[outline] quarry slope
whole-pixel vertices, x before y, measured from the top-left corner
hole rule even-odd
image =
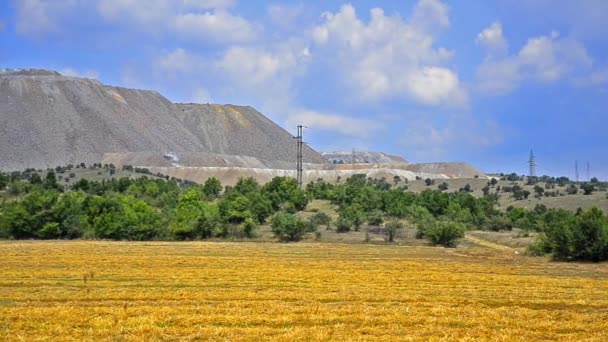
[[[354,152],[340,151],[334,152],[322,152],[321,155],[331,163],[337,163],[374,164],[406,164],[409,162],[402,157],[379,152],[357,151]]]
[[[210,158],[201,157],[200,163],[211,166],[216,154],[225,154],[251,157],[246,159],[254,167],[273,163],[259,161],[292,161],[295,148],[291,134],[272,122],[250,107],[224,106],[214,105],[174,104],[155,91],[137,90],[103,85],[96,80],[62,76],[55,72],[35,69],[21,70],[0,69],[0,170],[21,170],[27,168],[45,168],[81,162],[90,163],[102,161],[106,153],[123,153],[127,156],[139,157],[143,164],[148,164],[136,152],[153,156],[151,160],[157,159],[170,152],[176,155],[200,153]],[[305,153],[305,162],[323,163],[325,159],[308,147]],[[123,163],[131,163],[127,158],[122,158]]]

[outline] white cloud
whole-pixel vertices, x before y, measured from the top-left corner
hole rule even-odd
[[[471,115],[463,116],[450,116],[443,126],[437,127],[428,122],[430,121],[419,118],[415,118],[410,121],[402,135],[404,137],[401,142],[402,146],[408,150],[412,156],[428,161],[436,160],[445,158],[449,156],[449,152],[460,151],[465,151],[469,152],[482,150],[502,143],[504,139],[503,131],[495,122],[491,121],[479,122],[479,120]],[[475,135],[470,133],[475,131]]]
[[[301,110],[290,116],[287,121],[288,125],[293,126],[297,124],[301,124],[313,130],[331,131],[339,133],[343,135],[361,138],[367,138],[382,128],[382,124],[376,121],[372,120],[353,118],[341,115],[324,113],[310,110]]]
[[[259,26],[250,22],[244,18],[230,13],[228,9],[234,5],[235,1],[217,0],[182,0],[178,1],[168,0],[101,0],[97,6],[98,13],[106,20],[112,22],[120,22],[132,26],[139,31],[148,32],[163,32],[177,34],[177,38],[185,38],[193,40],[199,40],[227,43],[251,41],[257,37],[260,30]]]
[[[16,31],[20,34],[33,37],[50,34],[58,32],[60,28],[57,22],[61,16],[73,9],[78,4],[78,0],[58,0],[54,1],[46,0],[21,0],[15,2],[16,15],[15,18]]]
[[[235,79],[246,84],[257,85],[276,78],[280,73],[287,72],[291,72],[297,66],[297,58],[293,52],[289,51],[283,51],[274,53],[261,49],[253,47],[237,47],[230,47],[216,65],[216,68],[226,72]]]
[[[477,37],[476,42],[491,52],[502,53],[506,52],[508,48],[508,45],[503,35],[502,26],[500,22],[493,22],[491,26],[483,30]]]
[[[415,6],[411,21],[412,25],[417,28],[426,30],[428,32],[432,32],[449,27],[450,23],[448,14],[449,10],[447,6],[439,0],[420,0]]]
[[[236,1],[232,0],[99,0],[97,6],[98,11],[104,19],[114,21],[123,20],[140,24],[161,24],[176,15],[211,9],[226,9],[232,7]]]
[[[168,72],[182,72],[195,71],[200,67],[200,63],[196,57],[191,55],[185,50],[181,48],[178,48],[173,51],[167,54],[160,57],[156,65],[163,71]]]
[[[74,77],[97,79],[99,78],[99,72],[95,70],[88,69],[84,70],[77,70],[73,68],[69,67],[68,67],[59,71],[59,73],[65,76]]]
[[[191,101],[194,103],[198,103],[202,104],[207,103],[212,103],[214,102],[209,92],[206,88],[202,87],[199,87],[194,90]]]
[[[267,7],[267,15],[273,24],[284,30],[291,30],[295,28],[296,23],[298,19],[302,14],[304,8],[302,4],[293,5],[283,4],[274,4]]]
[[[566,79],[575,80],[579,74],[588,72],[593,66],[593,62],[584,46],[579,42],[570,38],[561,38],[558,32],[553,32],[549,35],[530,38],[522,48],[515,54],[498,57],[494,54],[495,45],[489,44],[487,39],[483,44],[488,50],[488,55],[477,71],[477,78],[480,89],[485,92],[497,95],[505,94],[515,89],[523,82],[527,81],[551,83]],[[478,37],[487,37],[488,30],[492,30],[493,25],[481,33]]]
[[[357,98],[373,101],[379,101],[387,98],[406,97],[427,105],[453,105],[460,106],[466,104],[466,94],[459,80],[458,74],[446,65],[453,53],[443,48],[434,48],[436,30],[450,26],[446,6],[438,0],[421,0],[415,8],[412,19],[408,22],[396,15],[388,17],[381,8],[372,8],[370,21],[366,24],[359,19],[353,5],[343,5],[337,13],[326,12],[322,16],[322,23],[311,30],[311,37],[320,50],[336,58],[328,58],[344,79],[343,83],[355,91]]]
[[[192,13],[176,16],[173,23],[174,30],[182,36],[198,40],[203,39],[229,43],[253,41],[258,37],[260,29],[258,26],[251,23],[242,17],[233,15],[226,11],[222,10],[216,10],[200,14],[196,13]]]

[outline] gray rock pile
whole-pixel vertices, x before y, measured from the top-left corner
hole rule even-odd
[[[157,92],[106,86],[95,80],[63,76],[53,71],[30,69],[0,69],[0,170],[21,170],[27,168],[45,168],[68,164],[101,162],[106,153],[132,153],[143,152],[161,157],[168,152],[179,154],[226,154],[260,159],[290,162],[294,159],[295,145],[289,133],[250,107],[184,104],[173,104]],[[311,149],[306,149],[305,162],[324,162],[323,158]]]

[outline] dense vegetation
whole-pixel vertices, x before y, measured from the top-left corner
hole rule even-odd
[[[76,238],[130,240],[234,238],[249,238],[254,236],[257,225],[265,223],[270,216],[280,211],[292,213],[305,208],[309,199],[303,190],[298,189],[294,179],[277,177],[262,187],[252,178],[242,179],[233,187],[224,188],[217,179],[211,178],[202,185],[163,179],[150,179],[145,176],[137,179],[124,177],[119,179],[92,181],[83,178],[72,184],[66,189],[58,183],[56,173],[50,170],[43,179],[35,172],[17,173],[10,175],[3,174],[1,178],[5,194],[0,200],[0,237],[18,239],[72,239]]]
[[[234,187],[224,186],[213,177],[201,185],[172,179],[143,177],[136,179],[124,178],[95,181],[81,179],[64,188],[53,169],[43,177],[29,169],[25,173],[0,174],[0,189],[4,189],[0,204],[0,237],[18,239],[73,239],[77,238],[127,240],[188,240],[218,238],[251,238],[255,236],[257,225],[269,223],[274,234],[280,241],[298,241],[321,225],[334,226],[337,232],[375,228],[383,230],[387,242],[392,242],[403,228],[403,222],[407,221],[416,227],[416,238],[426,238],[432,244],[454,246],[467,230],[475,229],[496,231],[516,228],[540,234],[540,240],[530,248],[534,254],[551,254],[560,260],[608,260],[608,218],[597,208],[586,211],[571,212],[538,205],[532,210],[510,207],[505,212],[496,209],[497,194],[484,191],[484,197],[476,198],[466,188],[456,192],[429,189],[418,194],[396,187],[385,180],[368,179],[365,174],[356,175],[336,185],[319,180],[300,190],[293,178],[277,177],[263,186],[251,178],[241,179]],[[338,216],[334,223],[326,213],[319,212],[305,221],[296,213],[305,209],[310,199],[330,200],[337,208]],[[488,187],[495,187],[497,182],[489,182]]]

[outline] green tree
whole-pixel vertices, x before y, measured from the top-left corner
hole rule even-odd
[[[434,225],[427,231],[426,236],[429,241],[434,245],[442,245],[446,247],[454,247],[458,239],[464,237],[464,233],[466,228],[463,224],[454,222],[436,221]]]
[[[591,195],[595,189],[594,185],[590,183],[583,183],[585,184],[581,185],[581,189],[583,190],[583,194],[586,195]]]
[[[347,232],[351,230],[353,223],[350,219],[341,215],[342,216],[339,216],[335,224],[336,228],[336,232],[341,233]]]
[[[309,218],[309,225],[312,227],[316,227],[320,225],[325,225],[326,229],[330,229],[331,221],[331,217],[325,213],[323,212],[318,212]]]
[[[310,229],[305,222],[301,220],[293,214],[290,214],[279,212],[272,217],[271,222],[272,231],[275,236],[281,241],[286,242],[299,241],[304,237],[306,233],[310,232]]]
[[[367,214],[367,220],[370,225],[378,226],[383,224],[384,222],[384,216],[382,211],[377,209],[372,211]]]
[[[209,198],[214,198],[218,197],[221,192],[223,188],[222,184],[221,183],[217,178],[213,177],[207,179],[204,183],[202,190],[205,195]]]
[[[385,224],[385,240],[388,242],[394,242],[394,240],[398,231],[403,228],[403,224],[400,221],[396,220],[391,220]]]

